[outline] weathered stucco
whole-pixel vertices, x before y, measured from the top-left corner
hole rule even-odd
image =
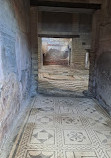
[[[104,2],[101,10],[96,13],[95,13],[94,17],[93,30],[93,34],[92,51],[90,61],[91,61],[90,74],[90,86],[91,90],[96,98],[97,98],[103,107],[111,114],[111,1],[109,0],[105,0],[102,2]]]
[[[6,0],[0,0],[0,143],[3,138],[4,138],[6,134],[10,129],[11,125],[13,121],[16,117],[21,107],[21,105],[25,100],[28,96],[30,89],[30,81],[31,61],[29,36],[30,30],[30,7],[29,0],[10,0],[12,1]]]

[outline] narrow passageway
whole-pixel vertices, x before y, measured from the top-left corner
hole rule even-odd
[[[34,100],[33,104],[31,108],[26,115],[26,117],[22,124],[17,136],[13,144],[13,147],[11,152],[9,158],[84,158],[111,158],[111,119],[103,109],[99,107],[95,101],[91,99],[87,98],[73,98],[55,97],[51,97],[39,95]]]
[[[111,0],[0,0],[0,158],[111,158]]]

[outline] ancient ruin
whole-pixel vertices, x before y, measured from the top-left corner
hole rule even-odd
[[[111,0],[0,0],[0,158],[83,158],[111,158]]]

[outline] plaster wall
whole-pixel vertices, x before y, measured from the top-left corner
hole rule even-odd
[[[91,64],[90,71],[90,81],[89,88],[93,94],[98,100],[105,109],[111,114],[111,1],[109,0],[105,0],[100,11],[98,11],[94,14],[93,33],[92,49],[92,53],[90,55],[91,58],[90,59]]]
[[[5,137],[7,133],[10,129],[12,124],[18,113],[20,109],[22,104],[26,99],[29,96],[30,86],[31,62],[30,43],[29,39],[30,33],[30,23],[29,25],[30,19],[30,5],[29,0],[25,1],[26,0],[0,0],[0,144],[1,146],[1,142]]]

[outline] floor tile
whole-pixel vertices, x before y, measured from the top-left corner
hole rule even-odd
[[[78,126],[82,126],[82,125],[81,121],[79,117],[69,117],[65,116],[63,117],[62,118],[62,125],[67,126],[71,126],[75,127],[75,125]]]
[[[110,126],[109,126],[111,123],[111,121],[109,119],[102,117],[98,118],[88,118],[89,122],[90,122],[90,126],[95,129],[96,127],[96,129],[101,128],[103,130],[104,128],[104,130],[109,129],[110,129]]]
[[[64,130],[64,143],[69,145],[76,144],[80,145],[83,144],[81,145],[88,144],[86,145],[91,144],[90,140],[88,136],[88,135],[85,130],[79,130],[81,131],[77,130],[79,131],[75,130]]]
[[[111,151],[107,151],[107,153],[109,157],[110,158],[111,158]]]
[[[55,158],[54,152],[47,152],[37,151],[31,150],[33,151],[27,151],[27,153],[26,158]]]
[[[54,130],[51,130],[47,129],[49,130],[43,129],[34,129],[31,137],[30,143],[33,144],[55,144],[55,134]]]
[[[99,139],[102,144],[110,144],[111,146],[111,130],[109,131],[98,131],[100,130],[96,131],[95,132]]]
[[[36,122],[37,124],[50,125],[50,126],[54,124],[53,116],[49,116],[47,115],[43,116],[39,115],[40,116],[37,116]]]
[[[80,152],[82,151],[76,152],[77,151],[72,151],[70,152],[66,152],[66,158],[97,158],[97,157],[95,153],[96,152],[90,152],[88,151],[84,152],[86,151]]]
[[[67,106],[60,106],[60,113],[63,114],[77,114],[77,110],[72,108],[73,107]]]

